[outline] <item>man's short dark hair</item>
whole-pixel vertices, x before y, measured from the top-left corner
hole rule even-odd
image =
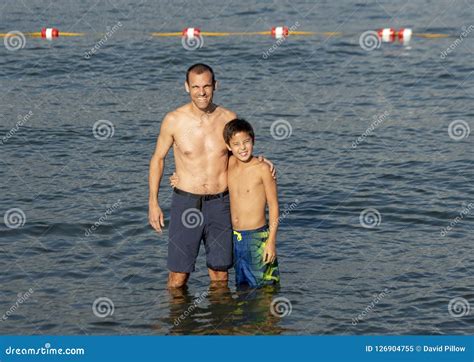
[[[230,141],[232,137],[236,134],[240,132],[247,132],[252,139],[252,143],[254,143],[255,137],[253,128],[250,123],[243,119],[236,118],[227,123],[224,129],[223,134],[226,144],[230,145]]]
[[[186,75],[186,81],[189,85],[189,75],[192,71],[193,72],[197,74],[201,74],[207,72],[207,71],[211,73],[212,77],[212,84],[215,85],[215,78],[213,69],[209,66],[205,64],[201,63],[196,63],[188,68]]]

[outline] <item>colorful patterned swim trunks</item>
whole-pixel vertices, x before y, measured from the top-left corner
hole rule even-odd
[[[254,230],[233,231],[234,266],[236,275],[236,285],[247,284],[253,287],[257,287],[269,284],[276,284],[280,282],[280,278],[278,264],[277,260],[270,264],[264,264],[263,259],[264,248],[269,235],[269,230],[267,225]]]

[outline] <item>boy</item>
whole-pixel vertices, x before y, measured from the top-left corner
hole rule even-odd
[[[252,287],[257,287],[267,284],[275,284],[280,282],[278,263],[276,256],[276,237],[278,225],[279,210],[276,184],[268,165],[259,161],[252,156],[255,135],[252,126],[246,121],[242,119],[234,119],[226,124],[223,134],[228,150],[232,152],[228,166],[228,182],[233,232],[234,265],[237,285],[247,284]],[[269,222],[267,225],[266,214],[266,205],[269,209]]]

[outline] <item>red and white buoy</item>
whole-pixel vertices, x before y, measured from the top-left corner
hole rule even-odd
[[[201,32],[199,28],[185,28],[182,33],[183,37],[187,37],[188,39],[192,39],[195,37],[199,37]]]
[[[383,28],[385,29],[380,29],[378,32],[378,36],[380,37],[383,42],[393,42],[395,39],[395,33],[396,35],[395,29],[391,28]]]
[[[284,37],[288,37],[289,33],[288,27],[272,27],[271,32],[272,37],[279,39]]]
[[[41,31],[41,37],[50,40],[54,38],[59,37],[59,30],[56,28],[42,28]]]
[[[413,31],[412,33],[412,29],[408,28],[400,28],[398,32],[398,38],[400,42],[403,42],[403,44],[408,44],[410,41],[412,37]]]

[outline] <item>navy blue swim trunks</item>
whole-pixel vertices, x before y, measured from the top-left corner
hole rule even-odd
[[[194,194],[175,188],[172,197],[170,215],[168,253],[167,267],[170,271],[175,272],[189,273],[195,270],[195,262],[199,252],[200,245],[202,240],[204,244],[206,253],[206,263],[208,268],[219,271],[226,271],[233,266],[232,233],[229,194],[227,190],[219,194],[213,195],[202,195]]]

